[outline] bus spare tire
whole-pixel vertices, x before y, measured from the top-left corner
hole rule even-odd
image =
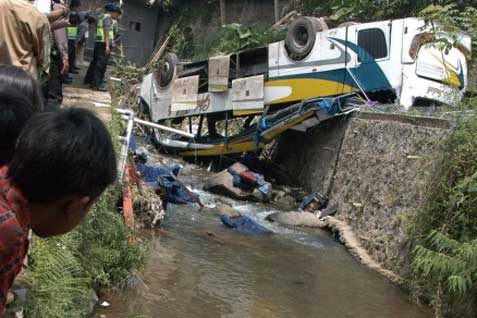
[[[292,59],[298,61],[303,59],[310,53],[313,48],[316,41],[316,33],[323,30],[325,28],[322,24],[323,22],[318,19],[310,17],[301,17],[296,20],[289,26],[285,43],[286,48],[289,55]]]
[[[159,86],[163,88],[168,86],[171,82],[174,76],[177,64],[179,63],[179,60],[176,54],[171,53],[167,53],[164,58],[160,69],[158,72],[158,76]]]

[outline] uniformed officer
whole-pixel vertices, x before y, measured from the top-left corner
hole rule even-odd
[[[73,23],[72,25],[70,20],[70,24],[66,30],[68,37],[68,61],[70,66],[69,73],[78,74],[77,70],[75,69],[76,51],[76,38],[78,35],[78,21],[74,25]]]
[[[113,24],[113,20],[117,19],[121,15],[122,11],[116,4],[110,3],[104,6],[104,11],[97,21],[96,35],[93,59],[90,64],[84,81],[85,84],[89,84],[91,88],[101,91],[107,91],[106,85],[103,82],[103,78],[107,67],[114,37]]]

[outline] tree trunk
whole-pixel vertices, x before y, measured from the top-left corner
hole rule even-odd
[[[220,14],[221,22],[222,26],[226,24],[226,0],[220,0]]]

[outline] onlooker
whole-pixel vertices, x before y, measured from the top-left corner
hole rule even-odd
[[[85,84],[89,84],[91,88],[101,91],[106,91],[107,89],[103,82],[103,78],[107,67],[111,49],[112,42],[114,38],[113,25],[113,19],[117,19],[122,13],[121,9],[116,5],[112,3],[108,3],[104,8],[104,12],[98,20],[97,25],[96,38],[93,56],[93,59],[90,64],[84,81]]]
[[[33,5],[26,1],[22,0],[0,0],[0,64],[10,64],[18,66],[29,72],[35,79],[47,71],[49,62],[50,46],[50,38],[49,23],[47,17],[36,9]]]
[[[48,237],[69,232],[83,219],[94,202],[109,184],[113,183],[116,177],[116,160],[111,138],[104,124],[89,110],[70,108],[56,112],[38,113],[28,122],[18,139],[13,158],[8,166],[0,167],[0,249],[2,253],[0,260],[0,317],[4,310],[7,293],[16,275],[20,272],[28,247],[28,233],[31,228],[39,237]]]
[[[81,22],[81,18],[79,12],[76,11],[80,9],[80,2],[77,0],[71,1],[70,8],[71,12],[69,18],[69,26],[67,27],[68,49],[69,73],[76,74],[78,73],[75,65],[76,59],[76,49],[77,51],[76,43],[77,45],[78,27]]]
[[[22,129],[34,113],[42,110],[42,106],[40,92],[36,81],[29,73],[18,67],[11,65],[0,65],[0,167],[6,164],[11,160],[16,141]]]
[[[71,79],[66,76],[69,69],[68,46],[66,30],[66,26],[69,23],[65,17],[63,17],[53,23],[52,24],[54,38],[51,53],[51,61],[48,82],[43,86],[43,90],[45,109],[49,111],[54,111],[59,109],[63,101],[63,83],[67,84],[71,83]],[[64,4],[59,1],[61,0],[53,0],[53,10],[58,11],[64,8]],[[72,0],[70,7],[76,8],[80,5],[79,0]]]
[[[87,46],[87,42],[89,37],[89,30],[95,28],[96,20],[87,13],[86,12],[79,15],[83,16],[82,17],[82,21],[78,27],[78,32],[76,40],[76,61],[77,65],[84,65],[84,55],[85,47]]]

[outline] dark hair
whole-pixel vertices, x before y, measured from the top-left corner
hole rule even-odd
[[[76,12],[71,12],[68,19],[71,26],[77,26],[81,23],[81,19],[80,15]]]
[[[30,120],[19,137],[13,158],[9,166],[9,174],[12,184],[18,187],[30,202],[46,202],[70,194],[76,194],[88,196],[93,199],[99,196],[105,189],[109,185],[115,181],[117,172],[115,153],[110,134],[103,123],[89,110],[77,108],[70,108],[54,112],[38,114]]]
[[[90,24],[96,24],[96,19],[94,17],[90,16],[89,18],[88,16],[87,23]]]
[[[77,8],[81,7],[81,1],[79,0],[71,0],[69,4],[69,8]]]
[[[33,116],[34,112],[31,104],[23,94],[17,90],[12,90],[0,89],[0,166],[7,164],[12,159],[16,141],[27,121]]]
[[[41,91],[37,82],[30,74],[21,68],[13,65],[4,65],[0,64],[0,92],[7,91],[16,91],[23,96],[28,99],[33,108],[33,111],[43,111],[43,105],[41,95]]]

